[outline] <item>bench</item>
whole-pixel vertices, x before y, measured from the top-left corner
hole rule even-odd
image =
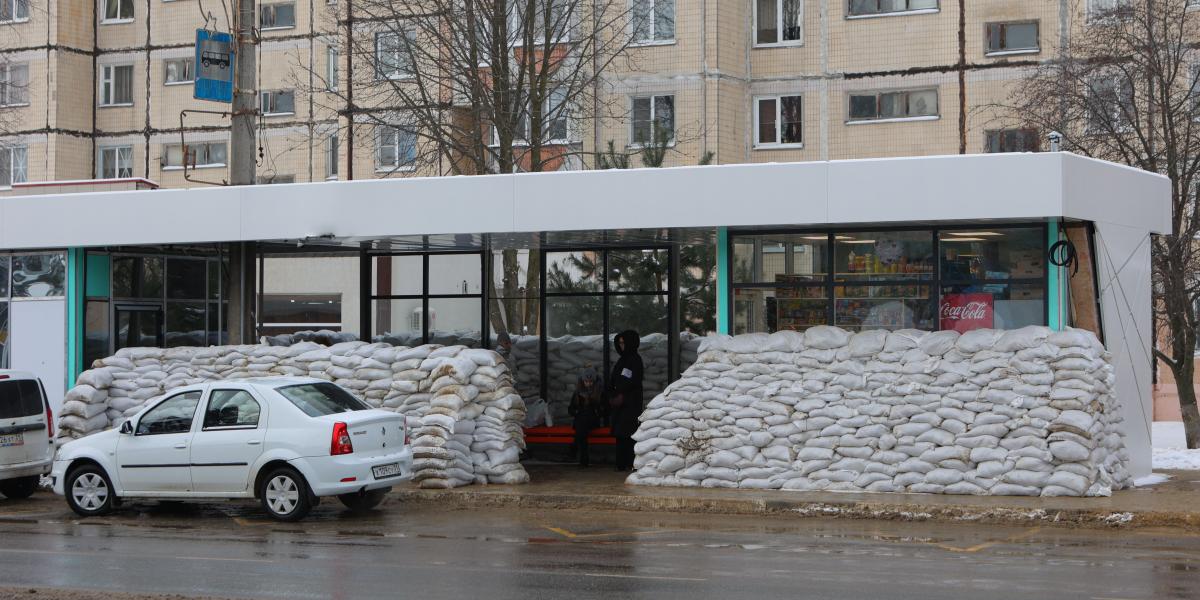
[[[557,426],[551,427],[539,426],[524,429],[526,445],[569,445],[574,443],[575,433],[573,427],[567,426]],[[589,445],[615,446],[615,439],[612,435],[610,427],[600,427],[592,430],[589,434],[588,439]]]

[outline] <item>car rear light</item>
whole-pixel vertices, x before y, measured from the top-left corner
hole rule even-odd
[[[52,409],[47,401],[45,404],[46,407],[45,412],[46,422],[46,426],[48,433],[48,437],[52,440],[54,437],[54,419]]]
[[[331,442],[331,456],[350,454],[354,451],[346,423],[337,421],[334,425]]]

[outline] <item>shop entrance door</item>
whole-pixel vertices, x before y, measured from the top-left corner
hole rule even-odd
[[[118,304],[115,308],[114,323],[114,351],[127,347],[163,347],[164,343],[163,327],[164,321],[163,309],[161,305]]]
[[[672,293],[671,248],[652,246],[561,250],[545,250],[542,257],[544,289],[542,344],[543,395],[555,422],[571,423],[567,410],[577,379],[590,365],[606,380],[619,355],[611,343],[615,335],[626,330],[635,330],[641,337],[640,354],[645,366],[643,403],[667,386],[671,376],[671,357],[675,355],[676,340],[671,335]]]

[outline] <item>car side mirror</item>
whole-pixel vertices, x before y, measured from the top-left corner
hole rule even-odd
[[[120,425],[119,433],[128,435],[133,433],[133,427],[131,421],[125,421]]]

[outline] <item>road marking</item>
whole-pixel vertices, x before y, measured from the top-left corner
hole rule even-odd
[[[583,573],[582,575],[590,577],[620,578],[625,579],[665,580],[670,581],[683,581],[700,582],[707,581],[707,579],[701,578],[676,577],[668,576],[633,575],[598,573]]]
[[[578,537],[577,534],[574,533],[565,529],[554,527],[545,526],[544,528],[550,531],[560,535],[566,538],[571,539]]]
[[[996,540],[992,540],[964,548],[946,544],[937,544],[937,547],[947,550],[957,552],[974,553],[979,551],[999,544],[1016,542],[1032,536],[1039,532],[1043,528],[1040,526],[1036,526],[1019,534],[1014,535],[1004,539]]]
[[[245,527],[258,527],[272,525],[272,521],[262,520],[257,520],[253,521],[240,517],[232,517],[232,520],[239,525]]]

